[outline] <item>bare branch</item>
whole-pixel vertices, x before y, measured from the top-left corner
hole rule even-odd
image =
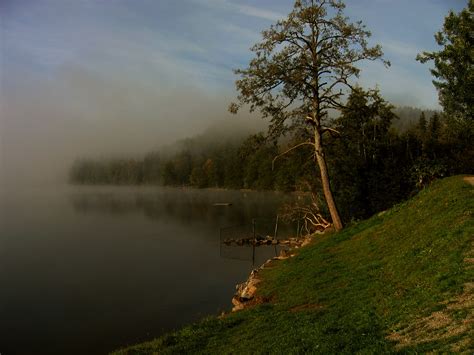
[[[329,127],[324,127],[326,128],[323,128],[321,132],[322,132],[323,135],[324,133],[329,132],[331,136],[335,136],[340,137],[341,135],[342,134],[338,131],[334,129]]]
[[[276,160],[294,150],[300,147],[305,145],[309,145],[314,146],[314,143],[310,142],[304,142],[299,144],[298,144],[290,148],[284,152],[276,156],[272,161],[272,172],[274,169],[274,164]]]

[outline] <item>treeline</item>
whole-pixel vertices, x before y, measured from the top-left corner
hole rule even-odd
[[[474,150],[472,144],[474,137],[474,127],[472,121],[455,118],[436,112],[420,113],[417,121],[413,122],[404,130],[397,129],[393,123],[398,121],[392,106],[385,102],[378,101],[370,102],[361,92],[355,91],[335,126],[342,136],[331,139],[327,147],[328,163],[332,176],[332,183],[338,205],[345,221],[355,218],[366,218],[379,211],[384,210],[405,199],[437,178],[464,173],[474,173]]]
[[[279,154],[280,146],[275,142],[268,142],[262,133],[251,135],[236,142],[208,143],[206,147],[196,147],[196,143],[191,140],[179,151],[173,154],[157,152],[148,153],[143,159],[119,159],[105,160],[81,159],[76,161],[70,170],[70,179],[72,183],[81,184],[107,184],[128,185],[151,184],[170,186],[192,186],[200,188],[212,187],[238,189],[273,190],[291,191],[295,189],[296,182],[308,174],[314,173],[314,165],[304,151],[295,152],[290,159],[286,157],[278,160],[272,170],[272,162],[275,156]]]
[[[355,91],[341,116],[333,121],[334,133],[327,141],[327,159],[337,202],[344,220],[355,218],[364,218],[387,208],[400,201],[436,178],[461,173],[473,173],[474,152],[471,143],[474,139],[472,125],[464,126],[466,121],[458,121],[438,113],[427,115],[420,111],[418,120],[402,131],[393,124],[398,120],[392,106],[368,101],[363,92]],[[280,142],[269,140],[260,133],[251,135],[244,139],[226,140],[218,144],[219,136],[212,142],[189,139],[175,153],[151,152],[141,159],[124,159],[102,160],[81,159],[75,162],[70,171],[71,182],[78,184],[106,184],[129,185],[152,184],[170,186],[218,187],[223,188],[291,191],[309,189],[317,192],[320,187],[312,147],[304,146],[281,155],[302,141],[297,137]]]

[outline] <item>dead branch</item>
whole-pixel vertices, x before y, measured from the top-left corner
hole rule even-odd
[[[274,165],[276,160],[281,157],[287,154],[293,150],[298,148],[304,145],[310,145],[314,146],[314,143],[310,142],[304,142],[299,144],[298,144],[290,148],[284,152],[276,156],[272,161],[272,172],[274,169]]]
[[[304,230],[308,235],[317,231],[323,231],[327,229],[331,226],[331,223],[326,220],[321,213],[318,203],[318,197],[316,193],[312,192],[310,194],[310,201],[301,202],[297,201],[293,203],[284,205],[280,210],[279,214],[283,220],[292,221],[290,222],[303,221],[300,231]]]
[[[341,135],[341,133],[335,129],[328,127],[326,127],[322,129],[322,134],[326,133],[326,132],[330,133],[331,136],[336,137],[340,137]]]

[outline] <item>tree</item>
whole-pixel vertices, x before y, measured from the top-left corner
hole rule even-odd
[[[468,6],[458,14],[451,11],[446,17],[444,22],[443,29],[435,34],[435,39],[438,45],[443,47],[441,51],[427,52],[417,55],[417,60],[423,63],[430,61],[434,61],[434,68],[430,70],[435,79],[433,83],[438,90],[440,102],[447,114],[457,116],[464,119],[473,120],[474,116],[474,8],[474,0],[469,0]]]
[[[417,127],[419,131],[421,136],[425,134],[426,134],[427,126],[427,122],[426,117],[424,111],[422,111],[419,118],[418,125]],[[422,138],[424,137],[419,137]]]
[[[197,166],[192,169],[191,174],[189,178],[190,184],[194,186],[199,188],[203,188],[207,186],[208,184],[207,177],[202,167],[201,166]]]
[[[208,158],[204,163],[202,167],[204,173],[206,177],[207,183],[209,187],[217,187],[218,185],[218,178],[216,165],[215,163],[212,159]]]
[[[343,227],[331,188],[323,141],[323,137],[326,133],[337,134],[328,124],[329,119],[328,114],[331,110],[339,110],[343,108],[345,95],[352,90],[351,78],[358,77],[360,70],[354,65],[363,60],[374,60],[381,59],[383,54],[380,46],[369,47],[367,41],[370,33],[361,22],[352,23],[343,15],[344,3],[339,0],[299,0],[294,3],[294,8],[287,18],[279,21],[267,30],[262,32],[263,40],[252,47],[255,56],[250,62],[247,68],[234,70],[241,78],[235,82],[239,94],[236,102],[230,105],[229,110],[234,113],[244,105],[250,105],[250,111],[259,110],[264,118],[270,117],[269,135],[274,138],[289,132],[300,136],[304,141],[291,149],[306,145],[313,146],[315,159],[320,171],[323,193],[335,228],[339,231]],[[388,66],[389,62],[383,61]]]
[[[162,172],[161,170],[163,183],[165,185],[176,185],[177,183],[177,175],[174,163],[170,160],[165,163]]]
[[[343,219],[360,218],[365,218],[385,207],[390,200],[389,187],[394,184],[399,184],[397,178],[387,172],[398,159],[391,154],[392,142],[395,138],[390,130],[391,125],[396,116],[393,112],[394,107],[388,103],[382,98],[377,90],[366,90],[356,87],[350,95],[340,117],[335,120],[335,127],[340,133],[340,139],[336,139],[328,148],[329,154],[328,164],[334,174],[333,184],[336,189],[335,193],[339,200]],[[397,172],[397,176],[403,176],[401,172]]]

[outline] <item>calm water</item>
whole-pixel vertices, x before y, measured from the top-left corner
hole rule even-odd
[[[252,248],[224,249],[219,240],[219,227],[249,223],[253,217],[273,217],[280,202],[288,198],[280,194],[230,191],[187,190],[146,187],[140,188],[118,187],[64,187],[52,189],[28,189],[0,192],[0,351],[1,355],[16,354],[84,354],[105,353],[119,347],[150,339],[163,333],[207,315],[229,310],[236,283],[244,281],[252,267]],[[274,247],[257,248],[256,265],[275,254]],[[233,202],[232,207],[214,207],[215,202]]]

